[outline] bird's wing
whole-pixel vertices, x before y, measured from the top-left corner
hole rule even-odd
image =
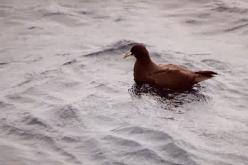
[[[161,86],[178,87],[179,87],[182,85],[192,85],[194,78],[195,74],[191,71],[176,65],[169,64],[167,65],[159,65],[159,69],[150,75],[152,80],[157,84]]]
[[[186,67],[172,64],[159,64],[159,66],[158,64],[159,68],[163,69],[178,70],[182,70],[189,71]]]

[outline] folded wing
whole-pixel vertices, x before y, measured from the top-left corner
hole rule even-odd
[[[180,89],[193,87],[191,86],[194,85],[195,81],[195,73],[187,69],[176,65],[169,64],[167,65],[159,65],[159,69],[153,73],[151,75],[151,79],[153,79],[154,83],[158,85],[158,86],[165,87],[173,89]]]

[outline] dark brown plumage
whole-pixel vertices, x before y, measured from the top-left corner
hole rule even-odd
[[[142,83],[147,83],[155,85],[162,88],[166,88],[174,90],[181,90],[190,89],[193,85],[213,77],[218,73],[216,73],[212,71],[197,71],[195,72],[187,69],[187,68],[176,65],[170,64],[157,64],[153,62],[149,55],[149,53],[145,47],[145,46],[141,44],[137,44],[131,48],[130,53],[125,56],[126,57],[132,55],[136,58],[136,61],[134,67],[134,78],[135,82],[139,84]]]

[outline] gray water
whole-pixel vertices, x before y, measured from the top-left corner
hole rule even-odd
[[[248,159],[248,65],[248,2],[244,0],[191,0],[157,1],[139,0],[135,1],[127,0],[116,1],[80,0],[69,1],[63,0],[46,0],[42,1],[28,0],[1,0],[0,5],[0,142],[0,165],[123,165],[179,165],[248,165]],[[179,93],[167,93],[163,96],[146,86],[139,90],[135,86],[132,75],[134,59],[123,60],[121,54],[129,50],[135,42],[144,43],[151,53],[152,58],[158,63],[171,63],[185,66],[193,70],[212,70],[219,73],[217,77],[197,85],[190,91]]]

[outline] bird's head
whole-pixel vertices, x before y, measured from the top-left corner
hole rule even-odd
[[[142,59],[150,59],[149,57],[149,53],[145,46],[142,44],[137,44],[133,46],[128,53],[125,54],[124,57],[125,58],[129,56],[134,56],[137,60]]]

